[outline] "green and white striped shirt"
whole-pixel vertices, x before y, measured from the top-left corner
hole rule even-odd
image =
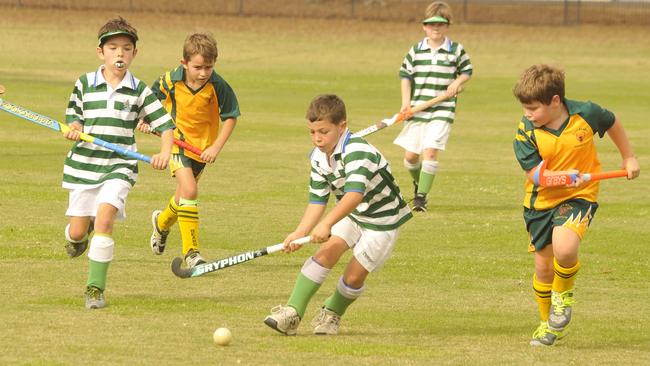
[[[335,149],[329,160],[326,154],[314,147],[310,156],[311,168],[309,198],[311,204],[327,204],[330,193],[334,194],[337,202],[348,192],[358,192],[363,193],[363,200],[349,216],[354,221],[362,227],[379,231],[395,230],[412,217],[411,211],[403,198],[392,174],[388,163],[381,153],[361,137],[353,137],[347,129],[339,140]]]
[[[429,45],[426,38],[412,47],[404,58],[399,72],[400,78],[411,80],[411,108],[446,92],[448,86],[461,74],[472,74],[472,66],[469,56],[465,51],[462,45],[447,38],[437,49],[432,49]],[[435,120],[453,123],[455,117],[456,101],[454,97],[414,115],[409,121],[420,122],[430,122]]]
[[[76,82],[70,97],[66,114],[66,123],[78,122],[83,125],[83,132],[106,141],[120,145],[132,151],[137,151],[134,130],[139,120],[142,119],[151,126],[154,131],[159,132],[174,128],[174,124],[162,105],[145,84],[133,76],[128,70],[117,88],[113,89],[104,79],[101,66],[97,71],[82,75]],[[136,160],[131,160],[103,147],[79,140],[69,152],[64,165],[63,187],[69,189],[90,189],[100,186],[103,182],[113,179],[123,180],[133,186],[137,178],[138,169]]]

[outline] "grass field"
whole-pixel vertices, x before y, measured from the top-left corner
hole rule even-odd
[[[281,337],[261,323],[270,308],[286,301],[302,262],[314,249],[308,247],[292,255],[274,255],[201,278],[180,281],[168,270],[172,256],[180,254],[178,230],[172,232],[169,254],[153,256],[148,247],[150,211],[164,205],[175,185],[167,174],[142,165],[138,183],[129,196],[128,219],[115,227],[116,252],[109,273],[107,310],[85,311],[82,295],[88,269],[85,257],[69,260],[63,249],[67,192],[61,189],[62,165],[70,143],[54,132],[1,113],[0,152],[0,364],[23,365],[160,365],[187,363],[262,365],[411,365],[650,364],[650,263],[648,259],[650,208],[647,173],[635,181],[612,180],[601,183],[600,208],[581,250],[583,266],[577,282],[577,301],[571,335],[555,348],[533,349],[527,343],[538,320],[531,289],[532,256],[526,252],[526,236],[521,215],[523,177],[510,146],[522,111],[510,92],[520,72],[532,63],[547,62],[566,67],[569,98],[590,99],[614,111],[624,123],[643,169],[650,165],[650,128],[647,123],[650,56],[649,29],[616,26],[576,27],[457,26],[450,35],[463,43],[473,59],[475,74],[461,98],[456,123],[430,197],[430,212],[418,215],[403,228],[395,253],[384,269],[368,278],[368,291],[347,311],[339,337],[311,336],[309,322],[334,287],[343,266],[339,263],[310,305],[297,337]],[[183,38],[190,31],[207,27],[218,37],[220,52],[217,70],[237,91],[243,115],[233,137],[216,163],[208,168],[200,184],[202,253],[214,259],[278,242],[297,225],[305,205],[310,143],[303,116],[309,100],[318,93],[335,92],[346,101],[353,131],[393,114],[399,107],[398,67],[409,46],[423,37],[417,24],[304,19],[233,18],[212,16],[124,13],[139,30],[141,41],[132,72],[147,83],[178,63]],[[0,83],[7,87],[6,99],[61,120],[76,77],[97,67],[95,31],[114,13],[73,12],[0,8]],[[400,149],[391,143],[398,128],[368,138],[386,155],[408,199],[411,193],[409,176],[402,166]],[[597,143],[605,169],[619,169],[620,159],[613,143],[607,137]],[[214,348],[211,332],[222,325],[231,328],[235,340],[230,347]],[[156,153],[158,140],[143,134],[138,141],[142,153]]]

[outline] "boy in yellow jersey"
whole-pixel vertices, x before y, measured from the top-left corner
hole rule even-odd
[[[601,137],[607,133],[618,149],[622,158],[622,166],[627,172],[629,180],[639,176],[640,167],[621,123],[613,113],[591,102],[581,102],[565,99],[564,71],[547,65],[533,65],[524,71],[513,90],[514,95],[522,104],[524,115],[519,125],[513,144],[516,158],[528,177],[525,187],[524,218],[530,239],[529,251],[535,253],[535,272],[533,278],[533,289],[540,313],[541,321],[530,342],[532,346],[552,345],[562,337],[571,319],[575,278],[580,266],[578,258],[578,248],[597,208],[598,182],[584,182],[579,178],[568,186],[542,187],[535,183],[539,167],[544,160],[547,164],[546,174],[565,172],[595,173],[602,170],[594,143],[596,133]]]
[[[152,89],[176,123],[174,137],[204,151],[200,156],[177,146],[173,149],[170,164],[171,173],[176,179],[176,191],[163,211],[157,210],[152,213],[153,232],[150,241],[151,250],[158,255],[163,254],[170,228],[177,220],[181,231],[182,251],[189,268],[205,262],[199,253],[198,220],[198,182],[206,163],[213,163],[233,132],[240,112],[236,96],[229,84],[213,70],[218,54],[217,45],[212,35],[205,33],[195,33],[188,36],[184,42],[183,55],[180,66],[162,75],[153,85]],[[142,131],[147,132],[144,124]]]

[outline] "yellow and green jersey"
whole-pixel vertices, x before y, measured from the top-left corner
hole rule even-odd
[[[535,127],[531,121],[523,117],[519,124],[513,145],[516,157],[521,167],[526,171],[535,167],[543,160],[548,161],[547,170],[558,171],[575,169],[580,172],[593,173],[601,171],[601,166],[594,142],[594,137],[597,133],[601,138],[605,133],[615,122],[615,117],[613,113],[591,102],[580,102],[565,99],[564,103],[568,111],[569,117],[557,131],[544,127]],[[552,208],[569,199],[582,199],[592,202],[596,202],[599,188],[598,182],[590,182],[583,184],[579,187],[541,187],[526,179],[525,188],[524,207],[539,210],[544,210]]]
[[[220,121],[240,116],[239,105],[235,94],[231,87],[223,78],[213,71],[209,81],[198,90],[194,90],[187,86],[184,80],[184,69],[182,65],[166,73],[156,80],[152,87],[153,91],[172,117],[176,125],[174,137],[202,150],[212,145],[218,136]],[[200,157],[188,151],[182,151],[182,154],[196,161],[201,161]],[[172,152],[178,154],[183,149],[175,145]]]

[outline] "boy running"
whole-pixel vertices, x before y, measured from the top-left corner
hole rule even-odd
[[[452,13],[449,5],[441,0],[430,4],[426,11],[426,18],[422,21],[425,39],[411,47],[404,59],[399,72],[401,83],[401,113],[410,114],[411,108],[445,93],[452,97],[443,102],[415,114],[406,121],[401,132],[393,142],[405,149],[404,165],[412,177],[415,190],[412,210],[423,212],[427,210],[427,195],[431,189],[438,167],[438,152],[445,149],[455,117],[456,103],[456,96],[463,84],[469,80],[472,74],[472,64],[462,45],[447,38],[446,34],[452,21]]]
[[[112,235],[115,219],[125,219],[125,208],[127,195],[136,182],[138,169],[136,160],[129,160],[114,152],[90,143],[79,141],[79,132],[83,132],[137,151],[134,130],[139,119],[162,135],[160,153],[153,155],[151,165],[156,169],[165,169],[169,161],[173,139],[173,122],[160,103],[145,84],[133,76],[128,69],[137,53],[136,43],[138,38],[136,29],[120,17],[111,20],[101,27],[98,34],[99,43],[96,51],[103,64],[95,71],[81,76],[76,82],[66,110],[66,122],[70,128],[64,137],[77,141],[69,152],[64,166],[63,187],[70,190],[69,205],[66,214],[71,220],[64,230],[67,241],[66,250],[69,256],[73,258],[82,255],[87,247],[90,234],[95,231],[88,250],[89,272],[85,295],[85,305],[89,310],[106,307],[105,293],[108,265],[113,258],[114,242]]]
[[[313,144],[317,147],[311,153],[309,204],[296,230],[287,236],[284,242],[286,253],[300,249],[291,241],[311,233],[311,242],[322,243],[315,254],[304,263],[286,306],[276,306],[264,321],[266,325],[285,335],[295,335],[299,324],[311,299],[345,251],[352,249],[353,255],[339,281],[333,294],[327,299],[313,323],[315,335],[337,335],[341,317],[347,309],[364,291],[364,282],[368,274],[380,268],[390,256],[397,239],[400,226],[413,217],[391,173],[388,163],[382,154],[360,137],[352,137],[347,127],[345,104],[336,95],[320,95],[313,99],[307,111],[308,126]],[[322,219],[330,194],[335,196],[337,205]]]
[[[529,237],[529,251],[535,253],[534,262],[533,290],[542,322],[533,334],[530,344],[534,346],[550,346],[562,337],[571,319],[576,276],[581,264],[578,258],[578,249],[598,207],[597,200],[599,182],[584,182],[579,178],[571,186],[542,187],[535,183],[543,160],[547,165],[546,174],[565,172],[595,173],[602,170],[596,151],[595,135],[603,136],[606,132],[618,149],[622,158],[622,167],[627,171],[629,180],[638,177],[640,169],[621,122],[609,111],[594,103],[569,100],[565,98],[564,72],[557,68],[545,65],[533,65],[523,72],[512,92],[523,106],[524,116],[519,124],[514,143],[514,149],[517,160],[528,177],[525,187],[524,208],[524,218]]]
[[[154,254],[161,255],[164,251],[171,226],[177,221],[181,232],[182,250],[187,266],[192,267],[205,262],[199,252],[199,243],[198,182],[206,163],[214,163],[233,131],[240,113],[237,99],[230,85],[213,70],[218,54],[216,40],[208,33],[194,33],[187,37],[184,44],[181,65],[161,76],[154,84],[152,89],[176,123],[175,137],[203,150],[200,156],[174,145],[170,165],[171,174],[176,180],[176,190],[163,211],[157,210],[152,213],[152,222],[153,230],[150,240],[150,246]],[[144,132],[148,132],[146,125],[141,125]],[[220,129],[220,119],[223,124]]]

